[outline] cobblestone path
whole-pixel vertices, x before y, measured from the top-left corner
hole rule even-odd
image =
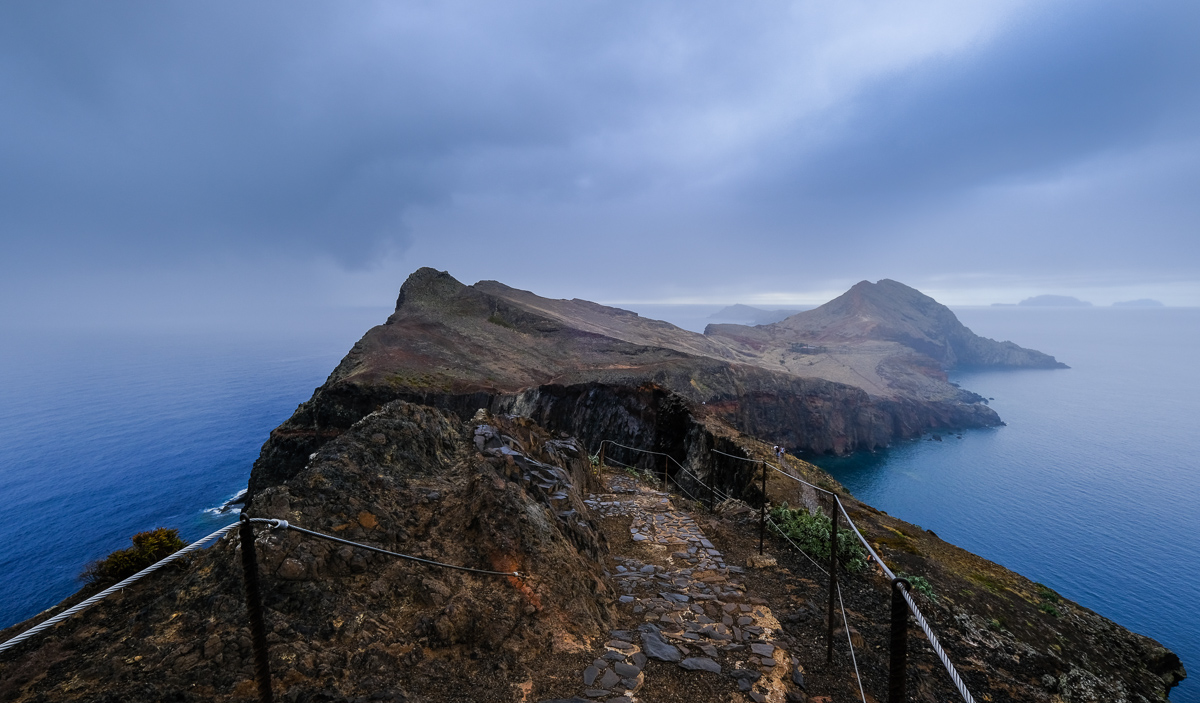
[[[602,652],[580,675],[580,700],[632,703],[645,683],[647,661],[656,660],[696,673],[706,672],[731,677],[749,701],[779,703],[804,700],[798,664],[773,640],[781,627],[764,600],[747,593],[739,577],[743,568],[729,564],[688,513],[675,509],[671,495],[650,488],[624,475],[607,476],[608,494],[589,495],[587,504],[604,516],[630,517],[629,545],[612,544],[613,553],[618,555],[635,543],[649,548],[638,550],[647,560],[617,556],[615,570],[605,572],[621,595],[620,605],[638,626],[634,629],[613,631]]]

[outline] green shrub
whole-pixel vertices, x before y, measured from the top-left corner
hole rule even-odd
[[[1035,584],[1039,598],[1046,602],[1053,603],[1060,602],[1061,598],[1056,592],[1043,584],[1034,582]]]
[[[830,518],[822,513],[813,514],[806,509],[790,509],[786,503],[771,510],[770,515],[775,524],[771,526],[773,531],[782,534],[793,541],[801,549],[817,560],[828,560],[830,555],[829,548],[831,525]],[[866,553],[854,533],[848,529],[839,529],[837,536],[838,561],[851,573],[861,572],[866,566]]]
[[[624,470],[626,474],[636,480],[646,483],[655,483],[655,477],[648,471],[642,471],[635,468],[626,466]]]
[[[898,577],[906,579],[909,583],[912,591],[921,594],[931,600],[936,602],[937,598],[932,586],[926,578],[922,576],[909,575],[903,572],[899,572]]]
[[[1040,600],[1038,604],[1038,609],[1042,612],[1046,613],[1054,617],[1059,617],[1061,614],[1055,604],[1061,602],[1061,597],[1053,590],[1041,583],[1035,582],[1034,585],[1037,590],[1037,595]]]
[[[80,578],[96,585],[117,582],[132,575],[187,546],[186,542],[179,537],[177,529],[158,528],[154,530],[138,533],[132,537],[133,547],[113,552],[103,559],[91,562],[85,568]]]

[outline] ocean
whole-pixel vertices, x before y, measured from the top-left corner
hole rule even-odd
[[[1018,572],[1172,649],[1200,677],[1200,587],[1192,576],[1200,561],[1200,432],[1200,366],[1191,359],[1200,342],[1200,309],[1077,309],[963,308],[954,310],[976,333],[1052,353],[1072,369],[957,373],[952,380],[988,398],[1008,426],[901,443],[876,453],[820,462],[862,500]],[[245,487],[252,463],[268,433],[312,393],[366,329],[385,320],[387,310],[356,310],[288,332],[10,331],[0,341],[0,566],[0,624],[16,623],[56,603],[79,588],[77,577],[87,562],[129,545],[133,533],[162,526],[178,528],[185,539],[195,539],[233,521],[237,513],[216,510]],[[622,306],[699,331],[716,306]],[[1172,700],[1200,703],[1200,684],[1188,680],[1172,692]]]
[[[78,576],[88,562],[129,546],[133,534],[158,527],[176,528],[190,542],[236,520],[236,511],[219,512],[219,508],[245,488],[252,464],[268,434],[320,385],[361,334],[386,318],[388,310],[351,310],[308,328],[286,332],[254,332],[243,329],[191,331],[9,330],[0,339],[0,546],[0,628],[18,622],[53,605],[82,587]]]
[[[817,462],[863,501],[938,534],[943,539],[1007,567],[1135,631],[1154,638],[1178,654],[1192,677],[1200,677],[1200,587],[1195,575],[1200,559],[1200,369],[1194,358],[1200,343],[1200,309],[1006,308],[956,308],[959,319],[976,333],[1048,352],[1073,368],[1065,370],[981,371],[952,374],[953,381],[988,398],[1007,426],[906,442],[877,453]],[[1200,702],[1200,683],[1190,678],[1170,693],[1173,702]]]

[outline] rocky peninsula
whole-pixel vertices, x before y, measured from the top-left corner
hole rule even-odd
[[[982,398],[948,383],[945,371],[960,366],[1060,367],[1051,356],[975,336],[934,300],[894,281],[864,282],[825,306],[764,326],[713,325],[702,335],[583,300],[550,300],[491,281],[465,286],[445,273],[421,268],[406,281],[388,322],[367,332],[308,401],[269,436],[252,471],[245,512],[404,554],[485,570],[521,572],[521,578],[445,570],[263,527],[256,540],[277,701],[339,701],[830,701],[887,699],[888,583],[870,567],[839,576],[848,619],[837,621],[839,644],[832,665],[825,661],[827,578],[779,536],[768,536],[769,559],[757,559],[756,507],[764,501],[824,511],[828,502],[785,475],[770,472],[764,486],[755,460],[774,459],[773,443],[804,452],[845,452],[876,447],[938,427],[977,427],[1001,422]],[[784,460],[793,475],[837,494],[864,535],[894,570],[925,579],[918,603],[978,701],[1159,701],[1186,674],[1174,653],[1029,580],[857,501],[821,470],[789,453]],[[235,533],[178,569],[166,569],[0,656],[0,701],[165,701],[256,700]],[[958,696],[919,629],[911,628],[908,690],[913,700],[946,701]],[[0,635],[5,640],[91,594],[85,591]]]

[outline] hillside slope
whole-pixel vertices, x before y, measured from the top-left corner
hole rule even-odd
[[[936,360],[893,342],[868,339],[815,354],[788,341],[786,328],[721,326],[722,334],[697,334],[626,311],[580,300],[550,300],[490,280],[467,287],[447,273],[425,268],[414,272],[402,286],[395,311],[384,324],[367,331],[308,403],[272,434],[255,469],[250,488],[255,491],[266,475],[289,476],[310,452],[382,404],[397,399],[433,404],[469,417],[477,408],[501,409],[519,395],[538,394],[538,389],[583,387],[592,384],[626,394],[643,387],[658,388],[718,416],[743,431],[801,451],[842,453],[885,446],[896,439],[917,436],[933,427],[980,427],[1000,424],[1000,419],[978,396],[951,385]],[[538,418],[590,441],[598,428],[559,416],[553,419]],[[799,348],[801,353],[780,350],[781,345]]]
[[[800,342],[845,344],[868,340],[895,342],[934,359],[946,368],[967,367],[1066,368],[1065,364],[1044,353],[1023,348],[1011,342],[999,342],[976,335],[959,321],[950,309],[916,290],[895,281],[884,279],[874,284],[863,280],[841,296],[815,309],[796,314],[768,327],[772,333]]]
[[[876,701],[887,698],[889,584],[871,569],[843,572],[838,579],[851,629],[837,631],[834,664],[826,664],[824,617],[828,582],[816,564],[773,537],[766,543],[779,565],[753,568],[757,514],[735,498],[709,512],[686,496],[704,491],[683,472],[673,468],[672,493],[660,492],[658,456],[625,454],[608,445],[609,467],[593,467],[581,442],[537,426],[526,418],[478,413],[465,423],[444,410],[398,401],[374,411],[318,450],[292,478],[261,488],[244,511],[379,548],[471,568],[521,572],[521,579],[437,568],[261,526],[255,539],[275,699],[297,703],[436,702],[444,701],[550,703],[581,695],[610,702],[631,694],[648,703],[856,700],[859,681]],[[927,579],[934,594],[915,597],[978,701],[1008,702],[1160,701],[1185,672],[1173,653],[1021,577],[856,501],[817,468],[788,456],[789,470],[836,493],[887,564]],[[166,568],[0,656],[0,700],[17,702],[184,703],[256,701],[251,641],[242,589],[239,540],[236,531],[181,566]],[[752,459],[774,457],[770,446],[739,433],[715,418],[691,417],[671,454],[721,489],[754,504],[762,495]],[[920,630],[910,626],[908,680],[912,701],[954,701],[956,693]],[[772,502],[829,507],[780,474],[771,473],[766,492]],[[89,595],[88,591],[0,634],[0,642]],[[617,462],[640,464],[651,472],[652,482],[635,481]]]

